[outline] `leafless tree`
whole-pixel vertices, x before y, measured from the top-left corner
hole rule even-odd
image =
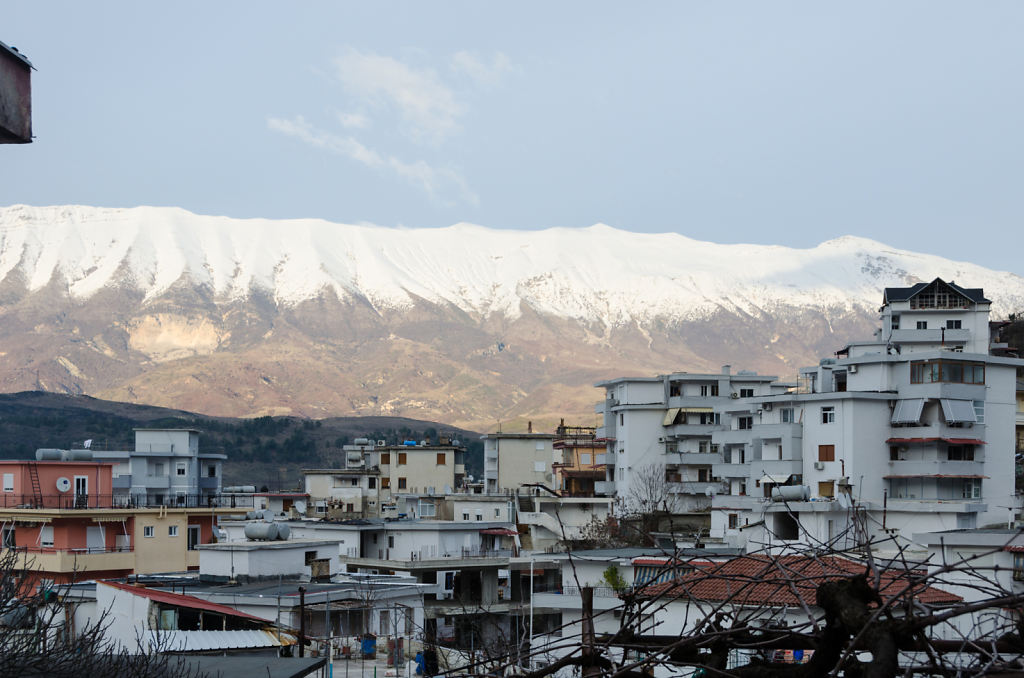
[[[34,678],[80,678],[84,676],[121,676],[131,678],[198,678],[202,675],[193,669],[185,657],[159,653],[159,649],[141,654],[131,652],[127,647],[118,644],[106,635],[107,617],[105,613],[94,623],[72,630],[66,619],[73,605],[67,595],[69,586],[59,586],[31,592],[26,586],[26,576],[32,574],[31,560],[25,563],[17,549],[5,549],[0,556],[0,676],[14,676]]]

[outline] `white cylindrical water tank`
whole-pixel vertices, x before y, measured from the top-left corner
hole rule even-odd
[[[288,525],[284,523],[276,524],[278,532],[277,539],[282,540],[287,540],[290,535],[290,529]]]
[[[256,522],[246,524],[244,531],[246,538],[253,540],[277,540],[279,532],[276,523]]]
[[[780,502],[783,501],[809,501],[810,497],[810,492],[808,487],[804,485],[785,485],[773,487],[771,497],[772,501]]]
[[[48,448],[41,448],[36,450],[36,457],[37,461],[59,461],[63,459],[63,451],[58,449]]]

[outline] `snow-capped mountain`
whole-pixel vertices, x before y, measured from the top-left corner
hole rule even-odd
[[[940,277],[987,291],[997,316],[1024,308],[1024,278],[934,256],[898,250],[870,240],[845,236],[805,250],[773,246],[713,244],[674,234],[637,234],[605,226],[535,231],[498,230],[467,224],[435,229],[388,228],[310,220],[235,219],[194,215],[179,208],[12,207],[0,209],[0,375],[4,390],[38,387],[76,391],[229,414],[292,412],[314,415],[389,412],[475,424],[520,416],[560,416],[552,408],[567,395],[592,401],[589,380],[628,373],[711,369],[729,362],[791,376],[796,367],[870,331],[884,288]],[[309,369],[320,378],[323,394],[301,380],[287,387],[289,376]],[[238,371],[255,374],[252,388],[218,373]]]

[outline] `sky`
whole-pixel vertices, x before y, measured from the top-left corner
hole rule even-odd
[[[597,223],[639,232],[677,232],[700,240],[809,247],[844,234],[868,237],[890,245],[1023,274],[1024,210],[1024,3],[1014,1],[700,2],[193,2],[22,2],[4,7],[0,38],[33,61],[33,144],[4,147],[0,205],[178,206],[200,214],[278,218],[316,217],[338,222],[433,228],[467,221],[495,228],[585,227]]]

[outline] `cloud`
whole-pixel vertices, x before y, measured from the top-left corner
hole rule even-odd
[[[474,205],[479,204],[478,196],[471,191],[462,176],[450,168],[436,168],[421,160],[410,163],[391,155],[384,155],[366,146],[351,136],[341,136],[318,130],[301,116],[290,119],[269,118],[267,122],[270,129],[300,140],[312,146],[330,151],[349,158],[378,171],[389,171],[424,190],[432,200],[447,206],[454,205],[457,201]]]
[[[403,121],[407,134],[417,142],[437,145],[460,129],[458,121],[465,109],[457,100],[453,91],[429,68],[414,68],[390,57],[366,53],[350,48],[345,54],[335,60],[336,72],[343,86],[349,94],[359,98],[361,102],[394,109]]]
[[[491,86],[497,84],[505,74],[517,72],[516,68],[505,54],[501,52],[495,53],[491,63],[487,63],[475,53],[467,51],[458,51],[450,59],[450,67],[453,72],[466,75],[480,84]]]
[[[350,128],[363,129],[369,126],[370,122],[368,117],[360,113],[339,113],[337,117],[340,124],[345,128]]]

